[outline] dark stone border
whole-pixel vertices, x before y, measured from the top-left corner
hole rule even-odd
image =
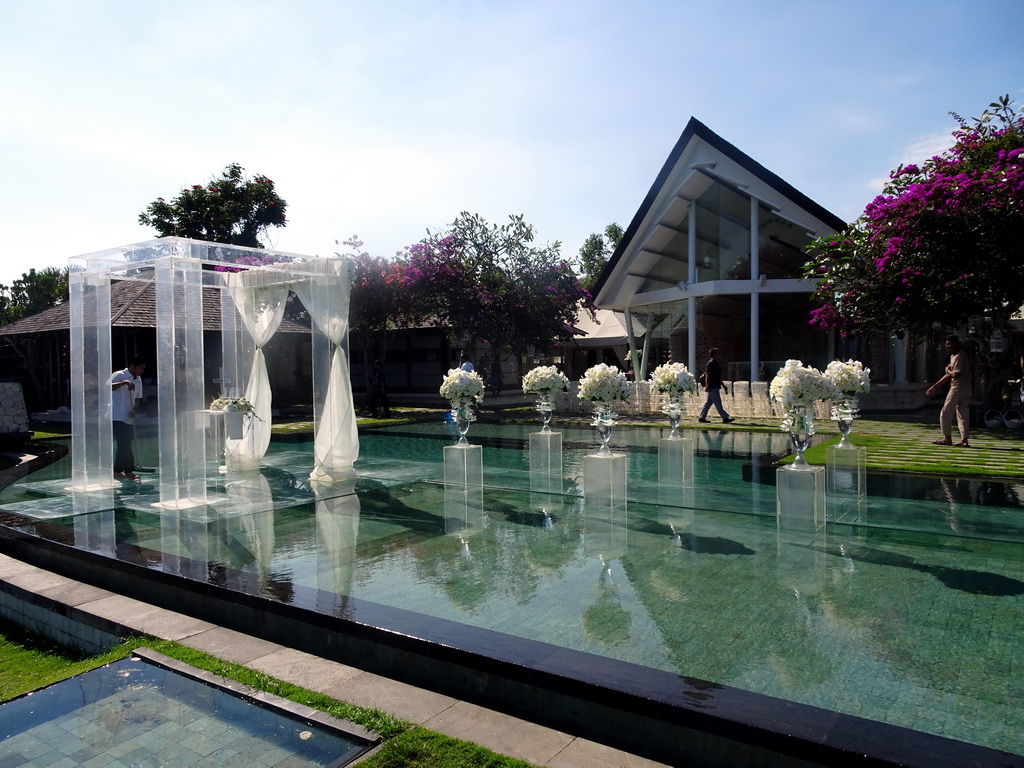
[[[0,525],[0,549],[6,554],[94,585],[268,640],[473,702],[668,763],[701,766],[747,765],[752,766],[845,765],[938,768],[1024,767],[1024,757],[691,678],[355,599],[346,599],[338,617],[187,579],[121,560],[114,560]],[[300,604],[315,605],[316,590],[297,587],[294,597]],[[141,564],[153,555],[139,550],[136,555]],[[174,571],[172,558],[164,556],[165,563]]]

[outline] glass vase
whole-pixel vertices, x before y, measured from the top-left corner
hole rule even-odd
[[[550,424],[552,419],[554,407],[554,398],[549,395],[541,395],[538,400],[537,409],[541,415],[542,423],[541,433],[551,433]]]
[[[815,434],[815,430],[812,417],[807,406],[795,405],[788,412],[784,424],[788,430],[793,447],[796,452],[796,457],[790,468],[796,470],[805,470],[811,468],[803,454],[809,446],[811,438]]]
[[[682,439],[678,431],[678,428],[683,415],[682,398],[679,393],[670,393],[668,396],[668,401],[662,408],[668,419],[671,431],[667,439],[672,440],[678,440]]]
[[[612,456],[609,444],[615,422],[616,414],[612,411],[608,405],[597,403],[595,406],[595,418],[591,425],[596,427],[602,443],[597,455],[604,456]]]
[[[858,402],[856,397],[845,397],[832,400],[831,417],[836,423],[842,438],[836,447],[844,449],[850,449],[855,448],[848,438],[852,429],[853,421],[858,415]]]
[[[470,404],[466,402],[453,402],[451,411],[456,428],[460,436],[457,446],[469,446],[468,441],[466,437],[471,423],[475,418]]]

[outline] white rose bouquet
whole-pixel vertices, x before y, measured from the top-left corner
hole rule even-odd
[[[483,380],[476,371],[467,371],[459,368],[449,370],[439,390],[440,395],[450,401],[453,408],[482,402],[485,390]]]
[[[254,408],[251,402],[247,398],[241,397],[227,397],[221,396],[211,401],[210,410],[217,411],[231,410],[246,413],[254,413]],[[229,406],[235,406],[230,409]]]
[[[696,389],[696,383],[694,377],[683,363],[665,363],[656,368],[650,379],[653,389],[659,392],[670,394],[695,393]]]
[[[851,398],[870,392],[870,369],[866,369],[860,361],[851,360],[845,362],[837,361],[830,362],[823,375],[827,384],[832,391],[832,398]]]
[[[811,366],[804,366],[801,361],[790,359],[778,372],[771,383],[769,391],[772,400],[779,402],[788,410],[795,406],[811,407],[816,401],[831,398],[832,392],[822,373]]]
[[[589,400],[595,403],[606,404],[629,401],[630,391],[627,378],[617,367],[604,364],[598,364],[587,370],[581,379],[578,395],[579,399]]]
[[[545,397],[549,397],[566,389],[568,384],[568,378],[554,366],[537,366],[522,377],[522,389],[524,393],[537,394]]]

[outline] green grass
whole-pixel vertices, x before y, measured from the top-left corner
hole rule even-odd
[[[378,710],[357,707],[245,667],[218,659],[205,653],[173,642],[142,638],[130,638],[102,654],[86,655],[58,645],[5,620],[0,619],[0,702],[10,699],[129,656],[138,646],[145,646],[190,665],[361,725],[380,735],[385,740],[381,746],[362,766],[374,768],[531,768],[530,764],[492,752],[479,746],[418,727]]]

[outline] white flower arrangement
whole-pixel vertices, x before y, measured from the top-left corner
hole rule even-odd
[[[217,411],[222,411],[231,410],[255,415],[255,410],[252,404],[247,398],[241,397],[227,397],[221,396],[211,401],[210,410]]]
[[[820,371],[810,366],[804,366],[801,361],[790,359],[778,372],[771,383],[769,391],[772,400],[780,403],[788,410],[796,406],[811,407],[818,400],[829,399],[832,395],[831,389]]]
[[[449,370],[439,390],[440,395],[449,400],[454,408],[459,406],[482,402],[485,390],[483,380],[476,371],[467,371],[459,368]]]
[[[604,404],[628,401],[630,396],[629,384],[625,374],[616,367],[605,364],[597,364],[586,371],[580,381],[578,398]]]
[[[851,398],[870,392],[870,369],[866,369],[860,361],[851,360],[844,362],[838,360],[830,362],[823,374],[826,382],[832,391],[832,398]]]
[[[694,377],[683,363],[665,363],[656,368],[650,378],[652,388],[656,391],[671,394],[696,393],[696,383]]]
[[[554,366],[537,366],[522,377],[522,392],[548,397],[565,390],[568,384],[568,378]]]

